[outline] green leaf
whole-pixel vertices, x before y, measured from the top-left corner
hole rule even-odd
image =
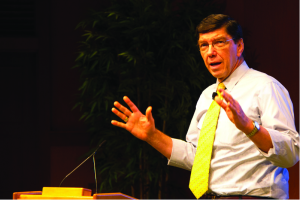
[[[122,99],[124,95],[128,96],[139,108],[143,114],[149,105],[154,107],[152,112],[157,128],[167,133],[172,137],[184,139],[198,99],[203,89],[215,81],[207,71],[196,45],[198,41],[193,29],[210,11],[204,6],[207,0],[195,1],[176,1],[164,0],[160,1],[142,0],[132,0],[124,1],[112,0],[110,6],[99,11],[92,11],[88,17],[76,26],[84,31],[79,46],[79,51],[74,65],[80,72],[81,84],[79,88],[77,101],[74,108],[79,107],[83,113],[79,119],[83,118],[90,135],[91,145],[96,146],[99,141],[105,140],[109,141],[103,146],[101,154],[96,154],[97,172],[101,178],[100,191],[129,191],[137,186],[142,185],[144,189],[144,198],[158,199],[158,182],[163,184],[163,188],[167,188],[165,180],[168,175],[168,166],[156,150],[131,135],[127,131],[111,125],[111,119],[122,121],[110,111],[115,100],[127,107]],[[164,199],[166,191],[160,191]],[[139,190],[136,190],[136,195],[139,196]]]

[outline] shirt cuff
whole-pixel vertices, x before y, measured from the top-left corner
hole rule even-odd
[[[280,132],[272,129],[266,128],[268,131],[272,140],[273,148],[270,148],[268,152],[264,152],[258,148],[258,149],[263,156],[275,165],[280,167],[287,168],[292,166],[298,162],[299,158],[299,142],[292,133],[291,131]]]

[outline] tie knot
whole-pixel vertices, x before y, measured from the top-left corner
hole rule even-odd
[[[224,84],[222,82],[220,83],[219,84],[217,89],[221,89],[219,88],[225,89],[226,88]]]

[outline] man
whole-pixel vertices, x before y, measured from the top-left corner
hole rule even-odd
[[[206,193],[202,198],[280,198],[284,199],[288,198],[288,181],[289,177],[287,169],[297,163],[299,159],[299,137],[294,124],[293,106],[287,91],[277,80],[265,74],[249,68],[244,60],[243,54],[244,46],[241,28],[237,22],[226,15],[216,14],[207,17],[197,27],[199,38],[198,42],[201,55],[209,72],[217,79],[216,83],[205,89],[199,99],[185,141],[171,138],[155,128],[154,120],[151,113],[152,108],[148,107],[144,116],[127,96],[123,98],[130,110],[123,106],[119,102],[115,102],[112,111],[126,123],[112,121],[113,125],[126,129],[136,137],[147,142],[169,159],[169,165],[192,170],[198,143],[206,113],[212,102],[212,94],[216,92],[218,84],[223,83],[226,89],[218,89],[220,95],[213,98],[221,108],[215,134],[210,164],[208,186]]]

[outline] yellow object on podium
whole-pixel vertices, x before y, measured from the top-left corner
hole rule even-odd
[[[13,193],[13,199],[136,199],[136,198],[120,193],[100,193],[94,194],[92,197],[92,192],[90,189],[80,188],[57,187],[56,187],[43,187],[43,191],[41,192],[42,191],[17,192]]]

